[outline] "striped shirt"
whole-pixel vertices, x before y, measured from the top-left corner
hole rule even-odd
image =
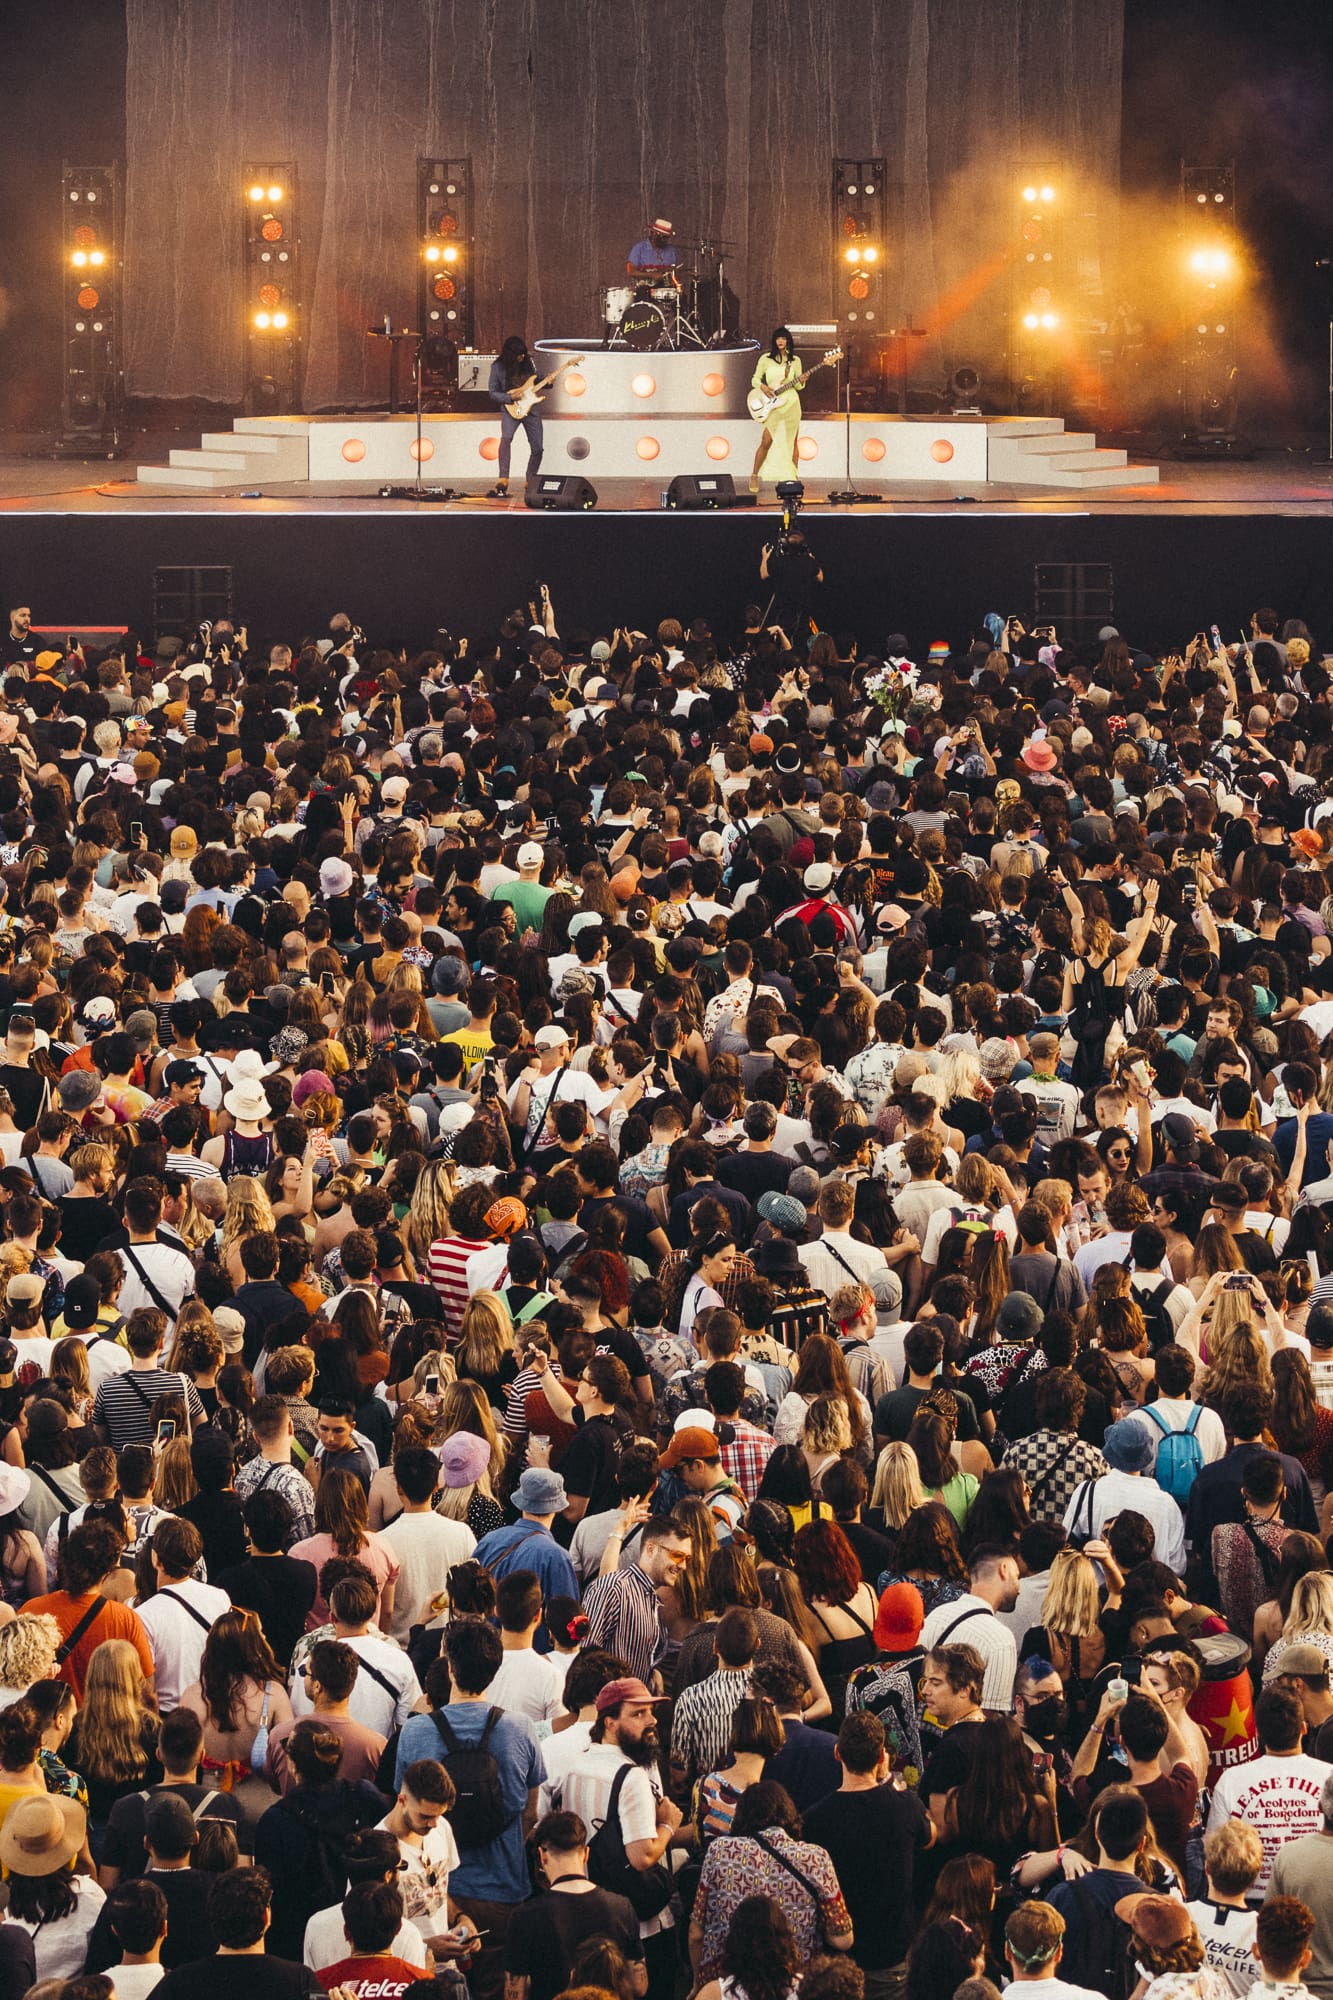
[[[749,1690],[749,1669],[719,1668],[703,1680],[682,1690],[672,1712],[670,1751],[671,1763],[686,1772],[690,1780],[721,1768],[727,1762],[733,1722],[737,1707]]]
[[[583,1607],[590,1624],[584,1643],[585,1649],[605,1649],[626,1663],[627,1673],[646,1682],[667,1648],[667,1633],[656,1591],[643,1570],[636,1565],[597,1578],[585,1593]]]
[[[124,1373],[107,1377],[98,1388],[94,1404],[93,1419],[95,1425],[106,1426],[111,1444],[118,1451],[129,1443],[152,1443],[156,1426],[155,1406],[159,1398],[168,1395],[185,1398],[191,1426],[206,1415],[198,1392],[186,1376],[157,1369],[132,1368]]]
[[[469,1296],[466,1280],[467,1260],[489,1246],[489,1239],[476,1240],[455,1236],[437,1239],[430,1247],[428,1254],[429,1280],[441,1299],[445,1325],[452,1340],[457,1341],[461,1333],[461,1321]]]

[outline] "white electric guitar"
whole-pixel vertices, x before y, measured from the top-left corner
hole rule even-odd
[[[843,358],[843,350],[835,348],[826,352],[821,360],[803,373],[802,377],[771,390],[753,387],[746,399],[749,416],[756,422],[765,423],[778,405],[787,397],[795,394],[820,368],[835,364]]]
[[[522,420],[536,404],[544,400],[542,392],[550,387],[563,372],[580,364],[585,357],[575,356],[564,361],[549,375],[539,380],[534,374],[519,386],[505,406],[506,412],[516,420]]]

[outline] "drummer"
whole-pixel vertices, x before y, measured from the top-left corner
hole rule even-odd
[[[628,275],[635,279],[644,276],[666,276],[676,284],[675,272],[680,262],[680,254],[673,243],[674,229],[670,220],[658,218],[650,224],[647,236],[635,244],[629,253],[626,267]]]

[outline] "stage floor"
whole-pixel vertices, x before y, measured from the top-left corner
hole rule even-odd
[[[1314,441],[1301,451],[1265,450],[1247,461],[1175,461],[1159,455],[1160,440],[1099,435],[1100,443],[1128,445],[1132,458],[1151,456],[1160,468],[1160,484],[1082,491],[1010,486],[903,482],[890,486],[882,503],[864,508],[828,507],[828,494],[843,485],[841,478],[806,479],[806,506],[823,514],[911,515],[1172,516],[1220,515],[1326,516],[1333,505],[1333,468],[1312,463],[1324,447]],[[0,436],[0,516],[25,515],[338,515],[415,513],[417,503],[380,498],[378,483],[349,481],[314,491],[308,486],[265,482],[256,498],[231,490],[213,493],[148,490],[134,482],[132,467],[198,441],[198,420],[177,428],[134,432],[121,459],[56,460],[44,454],[45,440],[35,437]],[[596,478],[599,514],[660,512],[661,478]],[[515,492],[507,502],[487,500],[484,479],[469,481],[466,496],[431,508],[432,513],[478,515],[525,514],[519,482],[522,440],[515,451]],[[760,500],[759,513],[777,513],[770,487]]]

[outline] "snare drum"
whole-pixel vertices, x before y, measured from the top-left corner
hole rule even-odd
[[[652,286],[651,297],[665,312],[674,317],[676,310],[678,295],[677,287],[671,283],[656,283]]]
[[[602,289],[602,314],[604,325],[618,326],[633,297],[633,289],[628,285],[617,285]]]

